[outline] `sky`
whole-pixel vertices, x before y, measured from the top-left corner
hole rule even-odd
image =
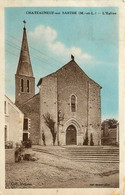
[[[5,87],[6,85],[5,91],[7,96],[14,101],[15,95],[15,76],[19,58],[24,25],[23,22],[25,19],[31,61],[35,79],[37,84],[40,78],[56,71],[71,60],[71,54],[73,54],[76,62],[89,77],[102,86],[101,93],[101,106],[102,120],[112,118],[118,119],[118,47],[118,7],[52,7],[10,7],[5,9]],[[39,90],[36,85],[36,94]]]

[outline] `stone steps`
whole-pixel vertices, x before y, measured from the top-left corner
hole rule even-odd
[[[92,162],[97,163],[104,162],[109,163],[109,162],[113,163],[117,162],[118,164],[119,160],[119,148],[113,147],[108,147],[110,146],[106,147],[102,146],[103,147],[89,146],[87,147],[78,147],[80,148],[74,147],[69,147],[67,148],[69,155],[70,159],[78,162]]]
[[[112,160],[107,161],[102,159],[98,160],[93,160],[87,159],[85,160],[73,160],[74,162],[78,162],[83,163],[81,162],[92,163],[119,163],[119,160],[112,161]]]
[[[86,151],[88,150],[84,151],[85,150],[81,151],[76,150],[78,151],[68,150],[67,151],[76,153],[76,152],[81,153],[85,152],[83,153],[92,153],[90,152],[97,153],[102,153],[100,152],[105,153],[119,153],[119,151],[115,151],[111,150],[112,151],[106,150],[105,151],[103,150],[98,151],[100,150],[97,151],[91,150]]]
[[[78,154],[78,153],[74,155],[74,154],[71,153],[68,155],[72,156],[76,156],[74,157],[81,156],[87,156],[85,157],[90,156],[94,156],[92,157],[96,156],[99,157],[97,156],[102,157],[100,156],[107,157],[111,157],[109,156],[113,157],[117,157],[119,155],[117,154],[83,154],[85,153]]]
[[[43,146],[39,147],[35,147],[33,150],[40,152],[48,153],[49,154],[54,155],[67,159],[77,162],[83,162],[100,163],[118,163],[119,161],[119,148],[115,147],[103,146],[83,146],[63,146],[64,147],[58,146],[51,146],[47,147],[49,146],[42,147]]]
[[[73,148],[71,148],[67,147],[69,148],[63,147],[66,149],[72,151],[119,151],[119,149],[118,148],[114,149],[116,148],[98,148],[96,147],[92,148],[94,147],[90,148],[89,146],[88,150],[86,147],[84,148],[85,147],[81,148],[75,148],[77,149]]]
[[[118,160],[118,159],[117,155],[116,157],[112,156],[108,157],[110,156],[107,157],[99,156],[68,156],[72,159],[102,159],[109,160],[109,158],[113,160]]]

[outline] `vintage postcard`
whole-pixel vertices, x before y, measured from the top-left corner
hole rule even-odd
[[[0,162],[2,176],[0,182],[0,194],[56,194],[102,194],[106,195],[111,194],[124,194],[124,139],[125,135],[124,130],[124,121],[125,117],[124,110],[124,83],[125,85],[124,76],[125,27],[124,23],[125,15],[125,1],[104,1],[100,2],[94,1],[59,1],[32,1],[29,3],[25,1],[16,1],[12,2],[4,1],[1,5],[1,31],[1,81],[2,85],[0,98],[1,102],[1,164]]]

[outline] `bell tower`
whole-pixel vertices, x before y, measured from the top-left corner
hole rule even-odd
[[[16,74],[15,75],[15,103],[18,107],[19,106],[26,101],[35,95],[35,80],[32,69],[32,65],[31,64],[29,51],[27,37],[25,25],[25,23],[27,22],[23,21],[24,22],[23,35],[22,44],[20,54],[17,70]]]

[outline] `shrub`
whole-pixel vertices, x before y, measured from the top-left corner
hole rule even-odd
[[[22,145],[26,148],[31,148],[32,146],[32,142],[29,138],[27,141],[22,141]]]
[[[88,140],[89,142],[88,137],[88,130],[86,130],[85,138],[83,142],[83,145],[88,145]]]
[[[93,138],[93,134],[91,132],[90,137],[90,145],[93,146],[94,145]]]
[[[5,144],[5,149],[12,149],[13,147],[13,141],[6,141]]]
[[[15,156],[15,162],[19,162],[21,160],[23,156],[24,146],[22,144],[16,143]]]

